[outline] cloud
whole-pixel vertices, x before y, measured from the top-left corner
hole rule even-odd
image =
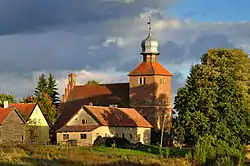
[[[66,0],[52,0],[54,1],[46,0],[41,1],[25,0],[21,2],[10,0],[2,0],[0,3],[0,20],[1,24],[0,29],[0,35],[22,33],[26,33],[41,32],[50,30],[54,28],[63,28],[77,24],[85,24],[104,21],[112,19],[118,19],[136,16],[139,13],[143,12],[146,8],[160,9],[164,9],[168,5],[178,0],[167,0],[169,1],[161,0],[133,0],[115,0],[117,1],[111,0],[94,0],[76,0],[73,2]]]
[[[40,72],[51,72],[55,75],[59,82],[60,88],[64,85],[63,81],[67,76],[68,72],[73,71],[90,71],[91,75],[102,78],[101,80],[106,82],[123,81],[129,78],[125,75],[133,69],[142,61],[140,43],[147,36],[147,24],[148,16],[152,14],[152,27],[154,37],[160,41],[160,53],[159,60],[161,64],[174,74],[173,81],[173,95],[178,87],[182,86],[191,64],[198,62],[201,54],[205,52],[210,48],[227,47],[241,47],[250,52],[250,34],[249,30],[250,26],[249,22],[229,23],[201,23],[190,20],[186,20],[182,21],[175,18],[165,18],[164,11],[168,5],[179,2],[179,0],[132,0],[128,1],[122,0],[77,0],[73,2],[64,0],[45,1],[39,1],[23,0],[22,2],[7,0],[1,0],[0,6],[0,92],[13,93],[20,96],[29,94],[36,85],[36,79]],[[99,71],[103,77],[98,75]]]

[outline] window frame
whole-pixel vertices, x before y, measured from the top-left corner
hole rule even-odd
[[[81,121],[83,125],[87,124],[87,119],[82,119],[82,121]]]
[[[68,140],[69,138],[69,134],[62,134],[63,136],[63,140]]]
[[[80,135],[80,139],[83,140],[87,139],[87,134],[83,133],[81,134]]]

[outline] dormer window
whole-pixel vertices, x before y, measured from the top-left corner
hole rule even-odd
[[[139,77],[138,80],[138,84],[141,85],[146,84],[146,78],[144,77]]]
[[[87,120],[86,119],[82,119],[82,124],[87,124]]]

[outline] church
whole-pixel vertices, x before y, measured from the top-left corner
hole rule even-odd
[[[65,112],[69,113],[74,106],[66,107],[67,103],[73,103],[80,100],[81,105],[89,105],[97,107],[118,108],[123,108],[132,109],[136,112],[139,113],[137,119],[143,119],[149,123],[148,128],[150,124],[153,132],[160,132],[163,126],[165,131],[170,131],[172,124],[172,95],[171,80],[172,74],[159,63],[158,58],[160,54],[158,50],[159,44],[157,40],[153,37],[150,22],[148,22],[149,26],[148,35],[141,43],[141,52],[142,60],[140,64],[128,73],[129,83],[98,84],[94,84],[76,85],[77,76],[73,73],[68,74],[68,84],[62,97],[62,105],[61,114],[57,120],[56,125],[62,123],[56,128],[58,129],[64,125],[59,118],[65,116]]]

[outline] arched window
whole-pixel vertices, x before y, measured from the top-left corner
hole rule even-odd
[[[138,80],[138,84],[141,85],[146,84],[146,78],[144,77],[139,77]]]

